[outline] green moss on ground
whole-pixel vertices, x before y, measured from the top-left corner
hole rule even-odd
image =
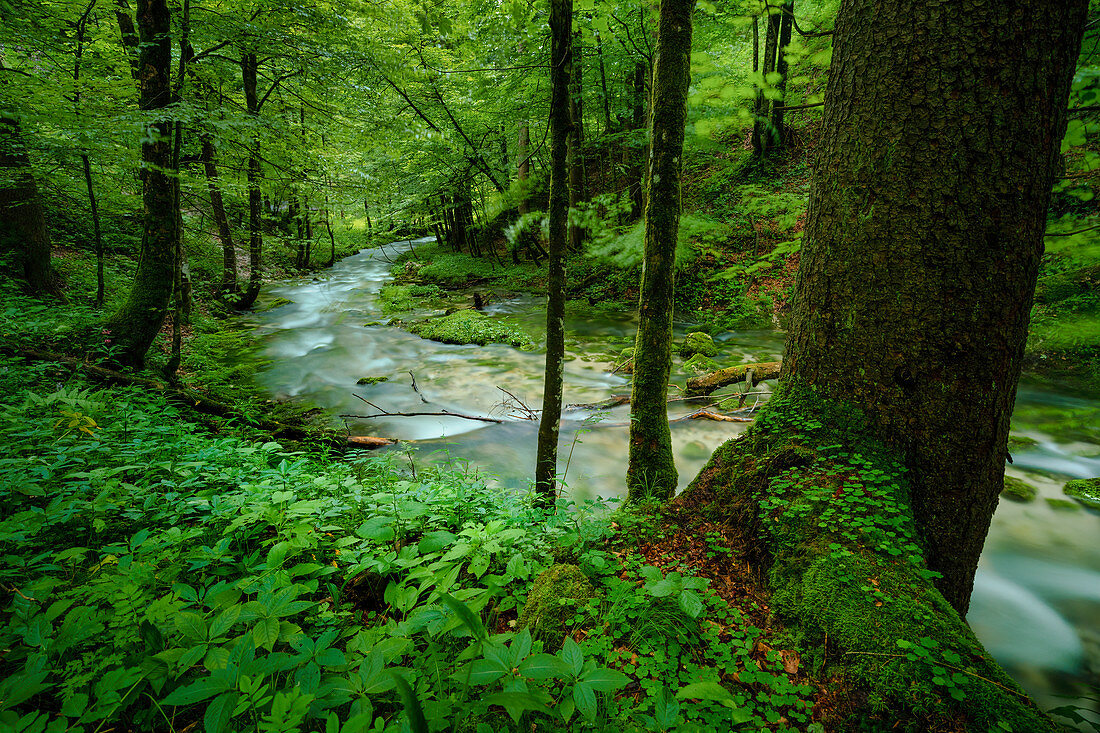
[[[1100,478],[1074,480],[1066,483],[1063,490],[1066,495],[1075,499],[1083,505],[1091,509],[1100,510]]]
[[[1006,475],[1004,478],[1004,488],[1002,489],[1001,496],[1006,499],[1017,502],[1024,503],[1031,502],[1036,498],[1037,492],[1036,487],[1021,479]]]
[[[596,590],[588,578],[577,565],[559,563],[551,566],[536,578],[518,620],[518,629],[529,628],[536,637],[544,640],[546,650],[559,649],[564,641],[568,618],[576,605],[582,605],[596,596]]]
[[[1051,722],[989,656],[964,621],[933,586],[908,505],[908,488],[900,460],[882,445],[870,439],[861,414],[849,406],[824,401],[809,389],[784,384],[747,434],[720,447],[679,501],[743,531],[751,562],[766,570],[773,614],[787,628],[800,647],[802,663],[839,683],[836,729],[945,730],[1052,731]]]
[[[403,285],[386,285],[382,287],[379,293],[380,302],[384,313],[404,312],[429,305],[440,297],[441,291],[437,285],[430,285],[407,284]]]
[[[443,317],[415,323],[408,324],[405,329],[424,338],[452,344],[472,344],[485,345],[491,343],[503,343],[522,349],[532,349],[535,345],[533,338],[515,323],[499,318],[491,317],[474,310],[464,309],[455,311]]]

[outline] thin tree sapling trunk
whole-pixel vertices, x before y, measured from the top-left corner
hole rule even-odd
[[[547,338],[543,404],[538,433],[535,473],[535,492],[543,504],[552,505],[556,495],[556,471],[564,370],[564,309],[566,276],[564,256],[567,243],[567,225],[569,201],[568,186],[568,141],[571,127],[569,89],[572,72],[572,0],[550,0],[551,55],[550,60],[552,95],[550,115],[551,166],[549,210],[549,253],[547,293]]]

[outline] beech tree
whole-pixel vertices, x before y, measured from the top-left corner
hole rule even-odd
[[[142,169],[143,233],[137,271],[127,300],[108,323],[113,342],[120,348],[119,362],[140,367],[153,340],[164,324],[172,292],[177,263],[176,255],[179,221],[171,176],[172,144],[169,122],[161,117],[149,121],[146,139],[142,143]],[[138,59],[141,110],[160,115],[171,99],[171,82],[170,12],[165,0],[140,0],[137,13],[140,55]]]
[[[680,183],[681,162],[686,122],[686,98],[691,79],[690,66],[693,0],[664,0],[661,4],[654,72],[650,134],[652,148],[648,172],[649,188],[645,213],[644,262],[639,307],[639,324],[634,357],[627,483],[630,500],[637,500],[648,493],[660,498],[670,497],[676,489],[677,475],[673,457],[666,402],[672,358],[672,326],[676,244],[681,210]]]
[[[822,138],[812,189],[795,307],[784,366],[784,378],[860,407],[869,417],[876,435],[903,454],[912,487],[912,505],[931,567],[945,576],[936,584],[960,614],[965,614],[978,558],[1002,485],[1009,425],[1024,349],[1056,159],[1065,129],[1067,100],[1087,7],[1085,0],[1026,3],[984,1],[969,7],[912,0],[901,5],[874,0],[846,0],[838,20]]]

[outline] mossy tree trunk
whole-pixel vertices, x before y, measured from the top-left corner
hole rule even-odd
[[[177,244],[179,221],[175,205],[174,186],[171,173],[173,145],[168,121],[162,119],[151,122],[142,146],[143,236],[135,278],[127,300],[122,307],[108,322],[112,340],[120,349],[119,362],[140,368],[152,342],[164,323],[173,289],[177,263]],[[140,106],[143,111],[156,111],[167,107],[171,99],[170,76],[171,69],[170,14],[166,0],[142,0],[138,5],[137,24],[140,41]]]
[[[50,239],[38,190],[32,171],[18,119],[12,113],[0,112],[0,252],[15,251],[21,263],[24,277],[31,293],[60,296],[60,292],[52,264]]]
[[[930,568],[944,575],[936,585],[961,616],[967,611],[976,564],[1002,487],[1008,433],[1040,258],[1055,159],[1065,130],[1068,91],[1082,35],[1087,0],[951,3],[844,0],[837,20],[820,152],[812,187],[792,324],[783,365],[783,380],[856,405],[867,414],[874,436],[902,454],[912,489],[911,505]]]
[[[549,204],[549,238],[547,298],[546,356],[543,404],[538,433],[535,473],[535,492],[543,503],[552,505],[556,492],[555,480],[562,399],[564,362],[564,308],[566,275],[564,258],[567,241],[567,224],[569,203],[568,180],[568,141],[571,129],[569,87],[572,74],[572,0],[550,0],[551,57],[550,61],[552,96],[550,115],[551,136],[551,170]]]
[[[639,326],[635,348],[627,476],[628,498],[632,501],[651,495],[662,498],[670,497],[676,489],[677,477],[672,451],[666,404],[673,342],[672,325],[676,243],[681,209],[680,172],[686,121],[686,99],[689,86],[693,0],[664,0],[661,4],[654,70],[650,135],[652,148],[648,178],[649,186],[645,216],[644,260],[639,309]]]

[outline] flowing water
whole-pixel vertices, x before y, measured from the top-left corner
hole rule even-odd
[[[265,342],[270,365],[258,379],[276,399],[303,399],[329,411],[337,425],[347,424],[354,434],[415,440],[420,457],[452,455],[508,487],[526,488],[533,472],[537,422],[513,418],[524,411],[516,403],[540,408],[544,354],[500,345],[448,345],[430,341],[385,324],[377,291],[390,279],[391,260],[411,245],[403,242],[349,256],[318,277],[277,284],[265,290],[264,301],[281,298],[292,302],[248,317]],[[1021,388],[1013,430],[1037,442],[1015,453],[1007,472],[1039,487],[1039,499],[1026,505],[1002,501],[994,518],[978,574],[968,620],[987,648],[1045,708],[1066,704],[1063,694],[1095,710],[1083,697],[1100,695],[1100,514],[1046,500],[1062,498],[1063,481],[1100,475],[1100,437],[1091,418],[1100,418],[1100,404],[1047,388]],[[562,420],[559,469],[573,498],[621,496],[624,492],[628,406],[605,411],[567,410]],[[590,403],[630,391],[626,378],[610,373],[613,351],[630,345],[636,324],[633,315],[586,312],[566,319],[565,403]],[[681,488],[697,473],[715,447],[746,428],[745,424],[691,420],[671,423]],[[718,340],[723,352],[737,362],[770,361],[781,356],[782,336],[773,332],[733,332]],[[544,320],[541,299],[525,296],[502,300],[485,309],[537,325]],[[498,424],[446,416],[338,418],[378,413],[364,399],[388,412],[450,412],[507,419]],[[687,402],[670,404],[671,419],[692,411]],[[401,315],[411,320],[441,315],[426,311]],[[356,385],[362,377],[389,377],[378,384]],[[678,336],[691,324],[677,323]]]

